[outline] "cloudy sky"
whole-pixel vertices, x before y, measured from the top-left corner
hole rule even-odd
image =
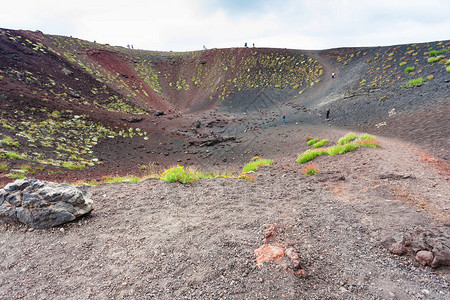
[[[4,0],[0,8],[0,28],[38,30],[51,34],[71,36],[102,43],[123,46],[133,44],[135,49],[184,51],[201,49],[204,45],[208,48],[219,48],[243,46],[246,41],[251,46],[254,42],[257,47],[268,47],[302,49],[324,49],[347,46],[379,46],[450,39],[450,0],[259,0],[76,0]]]

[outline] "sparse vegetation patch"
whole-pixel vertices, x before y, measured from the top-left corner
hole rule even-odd
[[[412,67],[408,67],[404,69],[406,70],[403,72],[408,73],[409,73],[413,71],[414,71],[415,67],[413,66]]]
[[[416,79],[411,80],[406,83],[406,87],[410,87],[421,86],[423,83],[424,85],[425,79],[421,77]]]
[[[170,168],[163,172],[161,176],[161,180],[163,181],[172,182],[179,182],[185,184],[193,183],[193,182],[197,180],[197,178],[193,172],[186,171],[184,167],[182,166],[177,165],[176,167]]]
[[[310,176],[317,174],[319,172],[317,166],[313,164],[309,164],[302,167],[302,170],[303,174]]]
[[[259,158],[260,159],[253,160],[249,163],[244,166],[242,172],[245,173],[252,171],[256,171],[259,168],[263,166],[271,166],[273,163],[273,161],[269,159],[265,159]]]
[[[296,163],[303,164],[312,160],[319,156],[325,154],[331,156],[342,154],[356,150],[359,147],[370,147],[375,148],[380,146],[378,141],[376,141],[375,137],[371,135],[367,134],[363,134],[358,137],[355,133],[349,133],[338,140],[337,144],[328,148],[310,149],[307,150],[298,156]]]

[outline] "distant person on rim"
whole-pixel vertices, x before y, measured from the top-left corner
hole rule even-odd
[[[283,120],[283,125],[285,125],[285,122],[286,116],[284,113],[282,118]]]
[[[327,108],[326,113],[326,119],[329,120],[330,108]]]
[[[331,76],[333,78],[335,78],[335,73],[333,72]]]
[[[247,42],[245,42],[245,46],[247,49],[248,45],[247,47]]]

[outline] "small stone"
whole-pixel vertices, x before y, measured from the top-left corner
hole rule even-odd
[[[415,257],[416,259],[422,266],[431,265],[432,262],[434,258],[433,252],[425,250],[422,250],[418,252],[417,253]]]
[[[307,278],[307,274],[305,270],[301,269],[300,269],[296,271],[295,274],[300,277],[303,278]]]
[[[400,255],[398,256],[404,255],[407,251],[407,250],[403,243],[395,243],[391,245],[388,250],[389,250],[389,252],[395,255]]]
[[[423,294],[430,295],[431,292],[430,291],[426,289],[422,289],[421,291]]]
[[[64,228],[60,228],[60,232],[64,233],[65,231],[65,229]]]

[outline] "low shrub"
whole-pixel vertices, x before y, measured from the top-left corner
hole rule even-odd
[[[355,133],[350,132],[350,133],[347,134],[343,137],[338,140],[337,144],[342,145],[343,145],[350,142],[351,141],[352,141],[357,137]]]
[[[172,182],[179,182],[185,184],[192,183],[197,180],[197,178],[194,173],[190,172],[186,172],[185,168],[182,166],[177,165],[176,167],[170,168],[163,172],[160,179],[163,181]]]
[[[303,174],[310,176],[317,174],[319,172],[317,167],[313,164],[309,164],[305,166],[302,169]]]
[[[447,72],[450,72],[450,66],[447,66],[446,69]]]
[[[307,142],[313,139],[313,138],[309,136],[305,138],[306,142]]]
[[[398,65],[402,66],[406,65],[406,62],[402,62]]]
[[[0,170],[7,170],[8,168],[9,167],[5,164],[0,164]]]
[[[261,159],[262,158],[252,161],[244,166],[242,172],[245,173],[252,171],[256,171],[259,168],[263,166],[271,166],[273,163],[273,161],[269,159]]]

